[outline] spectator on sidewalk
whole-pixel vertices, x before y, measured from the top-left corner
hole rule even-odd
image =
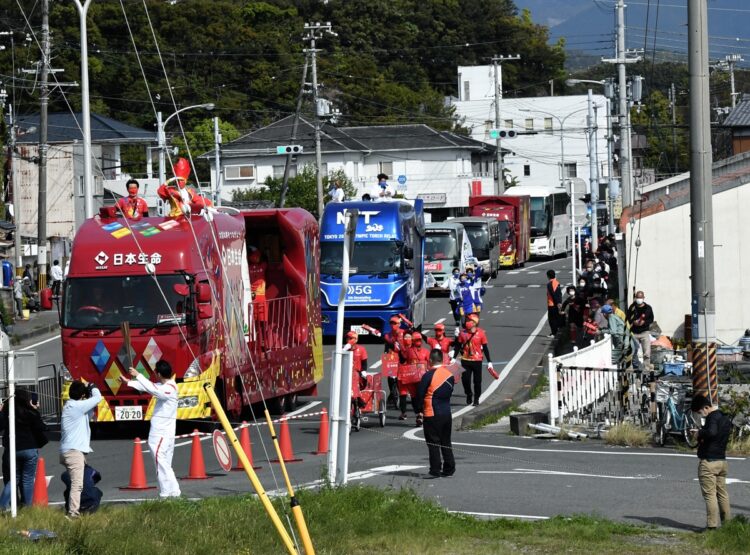
[[[30,284],[34,284],[34,277],[32,269],[30,264],[26,264],[23,272],[22,277],[24,279],[28,278],[30,282]]]
[[[618,365],[622,361],[628,341],[627,336],[628,334],[624,320],[614,313],[613,307],[609,304],[605,304],[601,309],[601,314],[607,319],[607,331],[612,339],[612,363]]]
[[[59,260],[54,260],[50,271],[50,275],[52,280],[51,288],[53,297],[59,297],[60,293],[60,289],[62,284],[63,278],[63,272]]]
[[[23,291],[22,278],[16,277],[13,282],[13,286],[14,298],[16,305],[16,311],[18,319],[24,319],[23,308]]]
[[[706,505],[708,530],[717,529],[720,523],[724,524],[731,516],[728,492],[726,486],[726,480],[728,472],[728,465],[726,459],[726,448],[732,427],[732,421],[725,415],[704,396],[698,395],[692,399],[691,409],[705,419],[705,424],[698,430],[690,430],[698,441],[697,455],[699,459],[698,476],[702,494]]]
[[[645,295],[643,291],[637,291],[634,301],[627,310],[627,322],[630,326],[631,331],[634,338],[641,348],[643,355],[643,366],[645,370],[652,370],[651,357],[651,344],[650,327],[654,320],[653,308],[645,302]]]
[[[454,378],[452,374],[443,364],[443,352],[439,349],[433,349],[429,355],[430,370],[425,373],[418,385],[416,397],[416,407],[422,420],[425,437],[429,455],[429,475],[433,477],[449,477],[455,473],[455,462],[451,443],[452,421],[450,402],[454,387]]]
[[[546,290],[547,304],[547,311],[548,323],[550,327],[550,338],[554,338],[557,334],[560,324],[562,308],[562,290],[559,282],[556,278],[555,270],[549,269],[546,274],[548,279]]]

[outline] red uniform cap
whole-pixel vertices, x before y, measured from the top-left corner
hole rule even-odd
[[[414,332],[412,335],[412,339],[415,341],[421,341],[423,338],[420,332]]]
[[[395,316],[393,317],[391,317],[389,321],[392,324],[400,324],[401,321],[399,317]]]
[[[444,331],[445,327],[446,326],[442,323],[437,323],[439,324],[435,324],[434,328],[436,331],[441,330],[439,331]]]
[[[353,331],[349,331],[346,335],[347,340],[352,340],[357,341],[358,339],[358,335],[357,333]]]
[[[467,320],[470,321],[474,322],[475,324],[479,322],[479,315],[475,313],[472,313],[467,316]]]

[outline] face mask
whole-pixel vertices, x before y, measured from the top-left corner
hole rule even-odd
[[[579,281],[579,287],[585,287],[586,283],[585,281],[581,281],[580,283]]]
[[[636,304],[641,305],[644,303],[644,299],[642,298],[636,298],[635,300]]]
[[[460,273],[459,272],[455,272],[452,274],[454,278],[458,279],[460,275]]]
[[[137,195],[138,191],[139,190],[135,188],[132,188],[128,189],[128,191],[131,196]]]
[[[465,284],[467,281],[467,279],[465,278],[461,278],[461,281],[460,279],[461,284]]]
[[[595,269],[596,273],[597,272],[601,271],[601,266],[596,266]]]
[[[587,265],[586,270],[586,272],[593,272],[593,267],[588,267]]]

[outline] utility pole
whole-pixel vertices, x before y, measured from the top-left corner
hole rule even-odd
[[[745,61],[740,54],[731,54],[725,56],[724,63],[730,74],[731,98],[731,107],[734,108],[736,107],[736,99],[739,93],[736,92],[735,85],[735,74],[734,76],[735,65],[739,62]]]
[[[688,24],[690,124],[690,179],[691,219],[691,289],[692,297],[693,385],[695,393],[704,393],[714,402],[718,402],[716,374],[716,355],[714,258],[713,216],[712,201],[712,150],[711,145],[707,15],[707,0],[688,0]]]
[[[10,137],[9,144],[11,167],[11,172],[13,203],[13,215],[15,227],[14,236],[14,242],[16,278],[19,280],[23,272],[23,255],[21,241],[20,216],[20,193],[17,176],[17,159],[15,151],[16,145],[16,137],[17,129],[14,110],[12,105],[9,106],[10,126]]]
[[[606,121],[607,127],[607,153],[608,185],[607,189],[608,203],[609,233],[614,235],[615,231],[614,217],[613,172],[613,140],[611,108],[611,101],[608,96],[606,102],[607,117]]]
[[[502,98],[502,62],[507,61],[520,60],[520,55],[517,54],[513,56],[499,55],[494,55],[492,59],[494,70],[494,93],[495,115],[495,125],[496,129],[500,129],[500,101]],[[500,195],[504,194],[505,189],[504,182],[504,163],[501,145],[500,134],[496,140],[496,152],[497,180],[495,194]]]
[[[324,197],[322,181],[321,129],[321,125],[318,110],[317,56],[316,41],[322,38],[324,33],[336,35],[331,29],[330,22],[323,23],[317,22],[305,24],[304,28],[308,33],[303,39],[310,42],[310,48],[303,51],[311,54],[313,103],[315,112],[314,122],[315,134],[316,178],[316,182],[318,201],[318,218],[322,218],[324,207]]]
[[[219,126],[219,117],[213,117],[214,127],[214,138],[215,142],[214,146],[215,158],[214,156],[215,168],[215,179],[214,202],[215,206],[221,206],[221,191],[222,177],[220,156],[220,150],[222,142],[222,138]]]
[[[40,104],[39,157],[38,215],[37,251],[38,292],[46,288],[47,278],[46,271],[47,259],[47,171],[48,137],[48,112],[49,92],[48,81],[50,61],[49,16],[49,0],[42,0],[42,54],[41,65]]]
[[[92,0],[75,0],[74,4],[79,14],[80,40],[81,76],[82,110],[81,109],[83,138],[83,167],[84,189],[84,207],[86,219],[93,217],[93,173],[91,155],[91,132],[88,67],[87,26],[87,12]]]
[[[587,105],[588,109],[587,118],[587,125],[589,136],[589,160],[590,176],[589,180],[590,188],[590,202],[593,208],[593,213],[591,225],[592,252],[596,252],[598,245],[598,190],[599,186],[598,171],[598,163],[596,145],[596,135],[597,131],[596,118],[596,107],[593,101],[593,96],[592,89],[589,88],[587,92]]]
[[[295,115],[290,140],[290,144],[295,144],[301,111],[305,88],[309,63],[309,58],[306,54],[305,60],[300,88],[297,100]],[[279,201],[279,208],[283,208],[285,204],[290,168],[294,154],[288,153],[286,157],[282,184]],[[322,179],[321,181],[321,189],[322,187]]]
[[[674,83],[671,83],[670,90],[670,101],[672,125],[672,141],[673,145],[674,167],[674,173],[677,174],[678,172],[678,157],[676,135],[676,94],[675,87]]]

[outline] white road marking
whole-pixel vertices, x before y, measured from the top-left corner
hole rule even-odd
[[[440,319],[436,321],[433,325],[434,326],[438,325],[438,324],[442,323],[447,319],[445,318],[440,318]]]
[[[503,382],[518,362],[529,348],[541,329],[547,323],[547,316],[545,313],[542,317],[536,327],[531,333],[521,347],[500,373],[499,379],[493,380],[480,397],[480,402],[487,399]],[[418,438],[415,434],[419,432],[422,428],[413,428],[403,434],[402,437],[413,440],[424,441],[424,438]],[[452,416],[454,418],[462,415],[476,407],[471,406],[466,406],[455,412]]]
[[[286,417],[294,416],[304,412],[322,403],[321,401],[311,401],[294,411],[285,414]]]
[[[525,273],[530,274],[537,274],[541,273],[540,271],[536,270],[532,271],[528,271]]]
[[[554,259],[546,261],[529,266],[528,266],[524,269],[527,271],[533,268],[552,263],[552,262],[556,262],[558,261]]]
[[[519,285],[511,284],[510,284],[502,286],[505,288],[517,288],[518,286]]]
[[[494,310],[490,313],[494,314],[498,314],[499,311],[498,310]]]
[[[537,475],[566,476],[613,479],[626,480],[638,480],[659,479],[662,475],[646,475],[628,476],[606,475],[558,471],[532,469],[515,469],[512,471],[477,471],[478,474],[514,474]]]
[[[477,512],[467,511],[449,510],[448,513],[458,514],[462,514],[474,516],[479,516],[497,518],[522,519],[537,520],[547,520],[551,517],[543,516],[527,515],[523,515],[499,513],[495,513]]]
[[[47,339],[20,349],[17,350],[22,351],[23,351],[32,349],[38,346],[60,339],[60,335],[58,335]]]
[[[346,476],[348,481],[354,481],[368,479],[376,476],[398,472],[414,470],[427,467],[424,465],[387,465],[389,466],[377,467],[366,470],[350,473]],[[324,479],[320,479],[295,486],[295,490],[311,489],[324,484],[328,481]],[[274,490],[268,492],[268,496],[277,496],[288,495],[286,488]]]
[[[513,270],[515,271],[509,271],[505,273],[508,275],[513,275],[518,274],[521,272],[517,270]]]
[[[738,479],[730,478],[726,478],[725,482],[728,484],[738,483],[741,484],[750,484],[750,481],[747,481]],[[693,479],[695,481],[699,481],[698,477]]]
[[[377,360],[376,362],[369,366],[370,369],[374,369],[379,368],[382,364],[382,360]]]
[[[539,288],[543,286],[540,284],[530,284],[526,286],[529,288]]]

